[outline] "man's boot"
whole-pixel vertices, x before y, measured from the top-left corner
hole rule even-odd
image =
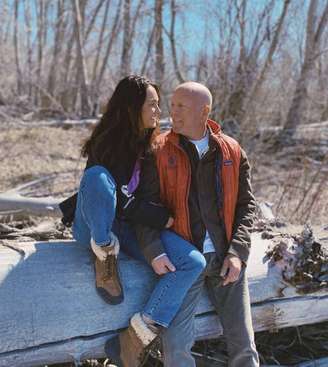
[[[121,367],[139,367],[143,365],[148,350],[155,340],[158,335],[155,328],[145,322],[139,312],[131,318],[129,327],[120,333],[117,337],[110,339],[106,342],[105,349],[106,355]]]
[[[123,290],[120,279],[117,260],[117,255],[113,251],[113,246],[102,246],[101,248],[102,256],[98,256],[98,253],[94,251],[96,256],[95,263],[96,287],[98,294],[108,303],[114,305],[118,304],[122,302],[124,298],[123,294]],[[93,242],[92,246],[93,250],[95,245]]]

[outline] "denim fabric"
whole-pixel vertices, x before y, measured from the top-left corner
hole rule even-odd
[[[227,364],[230,367],[259,367],[259,360],[254,341],[254,334],[252,326],[250,303],[247,280],[244,267],[242,270],[239,278],[236,282],[223,287],[222,280],[219,275],[223,260],[223,256],[219,259],[215,253],[207,253],[205,256],[207,263],[205,270],[194,284],[189,290],[179,311],[169,327],[163,334],[164,367],[171,367],[175,366],[184,367],[196,367],[194,359],[191,354],[191,348],[194,342],[194,319],[196,308],[201,290],[203,286],[207,287],[210,298],[221,320],[227,344],[229,357]]]
[[[108,170],[101,166],[92,166],[85,171],[81,181],[73,226],[73,235],[76,241],[86,246],[90,246],[91,236],[97,245],[104,245],[110,243],[110,231],[114,232],[118,238],[123,252],[135,259],[146,262],[139,248],[134,230],[128,222],[115,219],[116,201],[116,184]],[[159,277],[158,282],[142,312],[158,324],[165,327],[169,326],[179,309],[187,292],[206,266],[206,261],[203,255],[192,245],[171,231],[163,230],[161,236],[165,251],[176,268],[176,272],[170,272]]]
[[[203,255],[192,245],[171,231],[166,230],[161,232],[161,238],[165,251],[169,258],[176,268],[176,272],[169,272],[161,276],[146,305],[143,311],[144,314],[153,320],[158,324],[167,328],[178,311],[189,289],[197,279],[204,269],[206,265],[206,261]]]
[[[76,241],[86,246],[90,245],[91,236],[97,245],[107,245],[110,241],[110,235],[115,217],[116,203],[116,184],[113,178],[108,171],[108,170],[101,166],[97,165],[89,168],[85,171],[80,183],[73,227],[73,236]]]

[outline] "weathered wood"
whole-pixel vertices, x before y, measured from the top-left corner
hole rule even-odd
[[[11,193],[6,193],[0,194],[0,214],[13,214],[17,213],[29,215],[42,216],[52,216],[59,217],[61,214],[58,204],[60,200],[50,197],[34,198],[23,196],[17,193]]]
[[[142,308],[154,285],[156,278],[150,268],[121,254],[120,261],[120,269],[124,286],[125,299],[122,304],[115,306],[108,305],[97,295],[94,285],[93,263],[90,254],[90,250],[72,241],[59,242],[27,242],[8,247],[4,242],[0,247],[0,366],[30,366],[91,358],[104,357],[103,345],[105,341],[118,330],[127,326],[130,316]],[[253,249],[249,264],[248,273],[255,331],[272,330],[284,327],[324,321],[328,319],[328,291],[301,296],[283,281],[280,267],[268,267],[268,263],[263,261],[265,251],[271,240],[262,240],[259,233],[254,233],[253,238]],[[197,337],[201,339],[218,336],[221,332],[220,324],[205,293],[198,307],[196,322]]]

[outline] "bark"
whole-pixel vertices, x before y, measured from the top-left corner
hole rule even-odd
[[[68,40],[64,60],[64,64],[63,73],[60,84],[62,89],[60,99],[61,104],[66,111],[72,110],[73,105],[71,101],[72,99],[73,89],[69,82],[69,77],[71,73],[71,68],[72,56],[75,46],[76,37],[75,36],[74,30],[73,30]]]
[[[123,42],[121,58],[121,78],[131,73],[131,63],[133,47],[132,47],[136,26],[137,21],[139,20],[140,12],[144,3],[144,0],[139,0],[135,13],[131,20],[131,0],[124,0],[123,21]]]
[[[26,1],[28,2],[24,2],[24,16],[25,20],[26,36],[26,40],[27,62],[27,73],[28,95],[31,100],[32,98],[33,90],[32,85],[33,87],[32,72],[32,53],[33,53],[31,41],[31,34],[32,30],[31,21],[31,17],[30,2]]]
[[[18,37],[19,28],[18,24],[19,4],[19,0],[15,0],[14,7],[14,28],[13,39],[15,54],[16,77],[16,83],[17,93],[19,96],[22,92],[22,76],[20,64],[19,46]]]
[[[155,78],[157,85],[161,86],[163,82],[165,70],[164,56],[163,37],[163,21],[162,17],[163,9],[163,0],[155,0],[155,42],[156,46],[155,69]]]
[[[123,29],[123,42],[121,60],[121,77],[123,77],[129,74],[130,72],[131,45],[130,42],[131,24],[130,17],[131,7],[130,0],[124,0],[123,21],[124,22]]]
[[[48,84],[47,88],[48,92],[51,96],[55,96],[55,89],[57,78],[59,57],[61,52],[64,38],[65,30],[65,23],[64,19],[65,5],[64,0],[57,0],[57,14],[55,32],[55,37],[53,51],[51,66],[50,66],[48,78]]]
[[[80,7],[79,0],[72,0],[73,7],[74,11],[75,23],[75,32],[77,51],[77,84],[80,87],[81,107],[82,116],[86,117],[90,115],[91,111],[90,107],[88,85],[88,79],[84,53],[83,43],[82,22],[82,15]]]
[[[42,79],[43,57],[44,40],[45,24],[45,0],[36,0],[35,3],[36,12],[37,20],[37,58],[36,79],[36,83],[41,87],[40,83]],[[35,105],[38,105],[40,97],[40,88],[37,88],[35,92],[35,99],[34,101]]]
[[[98,68],[99,63],[100,59],[100,54],[101,52],[104,48],[104,36],[107,25],[107,21],[109,13],[110,5],[111,1],[107,0],[106,3],[101,29],[99,35],[98,42],[95,59],[93,66],[92,77],[92,81],[91,86],[92,84],[93,98],[94,102],[97,103],[98,95],[98,85],[96,85]],[[109,56],[108,54],[107,57]]]
[[[170,43],[173,61],[174,66],[175,74],[179,82],[179,83],[183,83],[185,80],[181,72],[179,67],[177,54],[175,40],[175,25],[177,8],[176,5],[175,0],[171,0],[170,5],[171,21],[170,26],[170,30],[169,35],[168,33]]]

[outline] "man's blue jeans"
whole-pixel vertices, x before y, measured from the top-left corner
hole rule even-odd
[[[119,239],[122,251],[135,259],[145,261],[139,249],[134,231],[128,223],[115,219],[116,203],[116,185],[114,179],[104,167],[97,165],[86,170],[81,180],[73,226],[73,235],[76,241],[86,246],[90,246],[91,237],[97,245],[107,245],[110,241],[110,231],[114,232]],[[171,231],[163,230],[161,236],[165,251],[176,268],[176,272],[170,272],[161,276],[142,312],[144,314],[161,326],[168,327],[178,311],[188,291],[207,265],[203,255],[192,245]]]

